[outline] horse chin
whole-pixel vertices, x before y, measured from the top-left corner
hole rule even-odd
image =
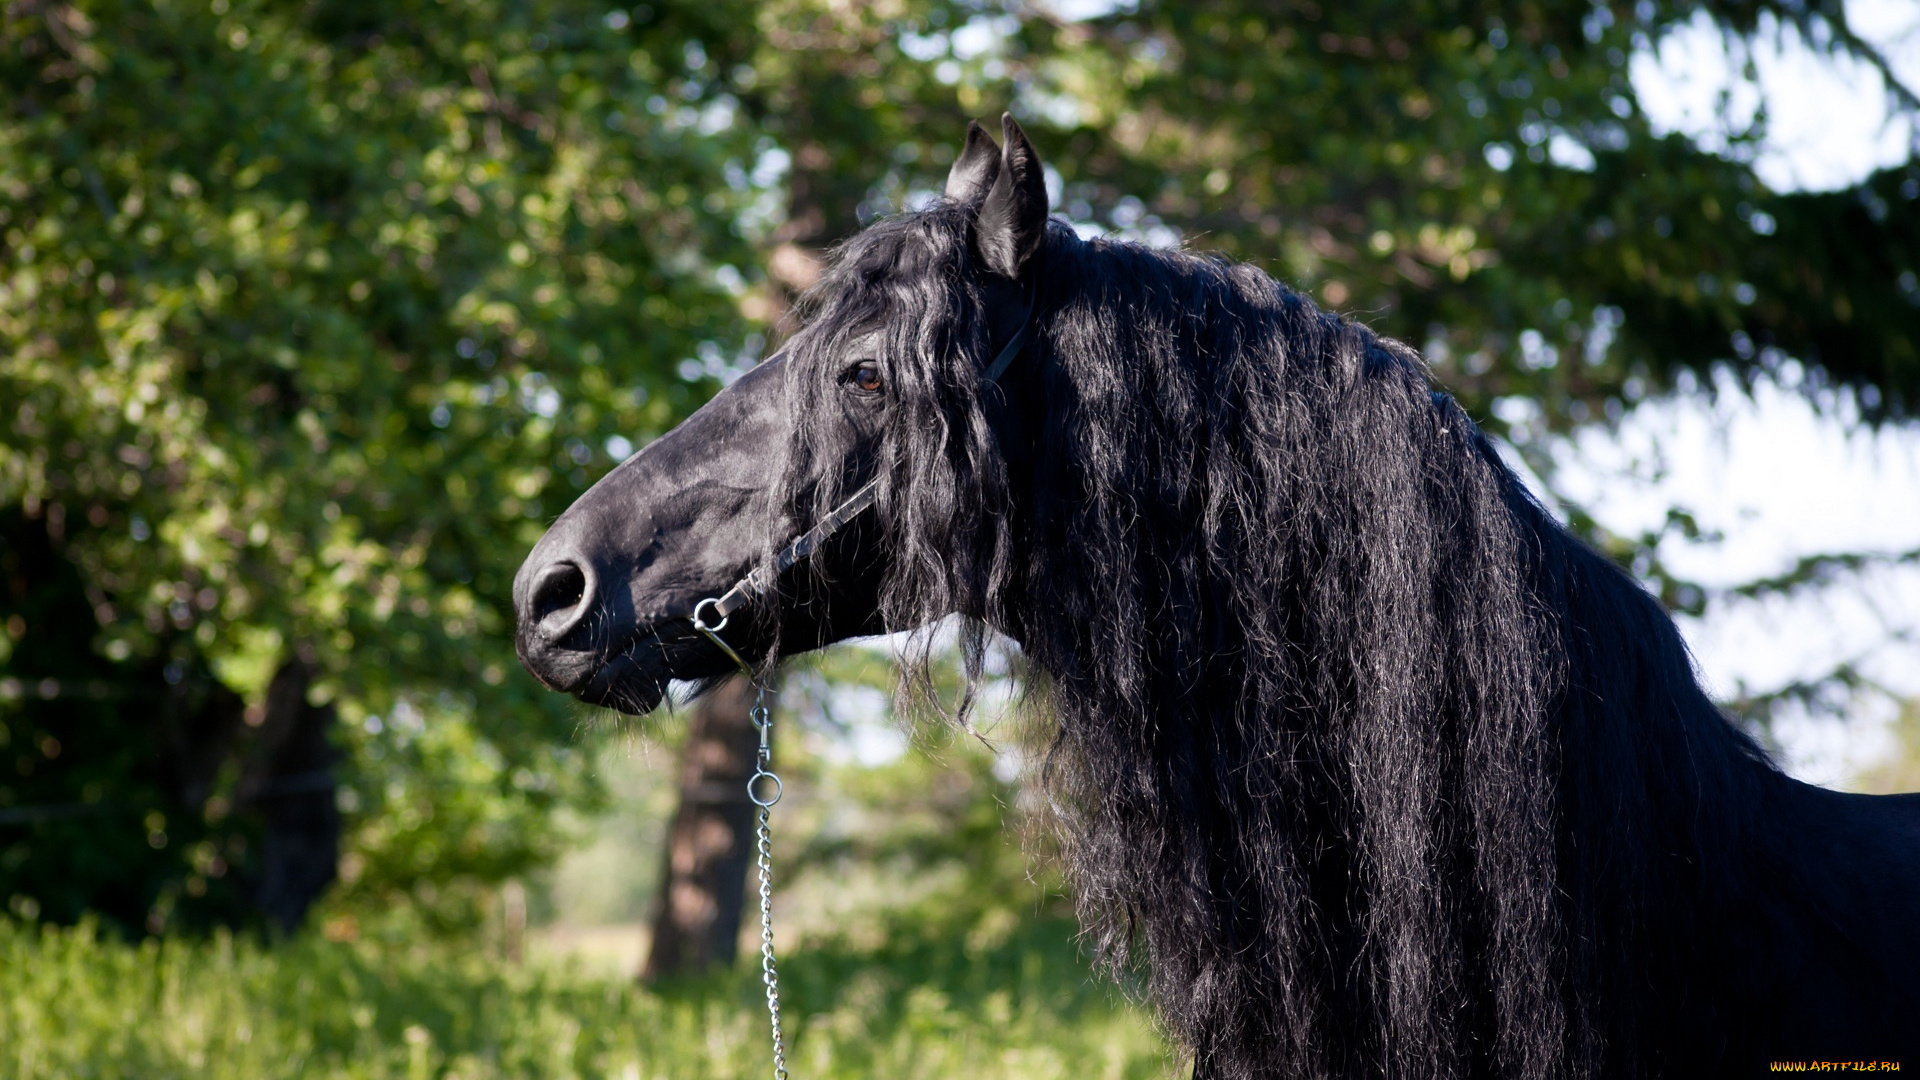
[[[575,692],[575,696],[585,702],[635,716],[645,715],[658,706],[667,693],[668,677],[629,652],[622,652],[612,657],[597,673]]]
[[[654,710],[666,696],[670,680],[704,678],[726,673],[731,666],[682,619],[668,619],[636,627],[622,645],[609,650],[599,668],[578,684],[564,689],[583,701],[638,717]]]

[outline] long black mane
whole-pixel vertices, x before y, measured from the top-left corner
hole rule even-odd
[[[1043,672],[1058,727],[1044,777],[1062,820],[1083,921],[1109,963],[1145,962],[1156,1002],[1204,1076],[1602,1076],[1711,1065],[1722,1048],[1685,1060],[1686,1031],[1717,1029],[1726,995],[1702,990],[1703,979],[1737,980],[1742,958],[1716,955],[1695,920],[1749,891],[1748,837],[1775,771],[1700,691],[1675,626],[1635,581],[1566,532],[1535,502],[1411,349],[1334,315],[1247,265],[1050,230],[1037,282],[1034,339],[1003,387],[980,385],[993,342],[964,206],[944,204],[873,225],[842,250],[791,353],[795,380],[813,378],[858,333],[884,333],[895,387],[879,451],[879,524],[893,569],[882,598],[886,624],[905,629],[961,612],[972,659],[986,629],[1009,633]],[[823,473],[802,415],[783,496],[802,520],[857,479]]]

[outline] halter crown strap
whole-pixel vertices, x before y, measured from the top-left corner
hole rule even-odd
[[[997,383],[1024,347],[1030,334],[1032,308],[1030,304],[1028,317],[984,372],[984,381]]]

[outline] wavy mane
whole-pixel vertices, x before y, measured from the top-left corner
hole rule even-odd
[[[1333,315],[1249,266],[1051,230],[1039,275],[1035,335],[1004,395],[978,382],[990,348],[964,208],[945,204],[873,225],[841,250],[790,350],[797,378],[820,371],[856,333],[884,332],[895,392],[879,454],[879,524],[894,569],[882,596],[888,626],[918,627],[959,611],[972,672],[988,627],[1012,635],[1048,679],[1045,694],[1058,725],[1043,777],[1061,823],[1084,925],[1108,964],[1144,963],[1153,998],[1205,1077],[1287,1076],[1617,1076],[1688,1063],[1647,1057],[1712,1007],[1687,989],[1704,963],[1686,898],[1736,893],[1747,870],[1734,860],[1767,760],[1700,692],[1678,632],[1650,595],[1545,514],[1410,348]],[[786,496],[797,514],[832,503],[849,478],[821,474],[804,434],[786,464]],[[1031,445],[1000,446],[993,422],[1003,408],[1037,420]]]

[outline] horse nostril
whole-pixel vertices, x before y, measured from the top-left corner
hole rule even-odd
[[[583,569],[569,561],[560,561],[543,571],[532,589],[529,602],[532,620],[541,633],[550,639],[558,637],[577,619],[588,594],[588,581]]]

